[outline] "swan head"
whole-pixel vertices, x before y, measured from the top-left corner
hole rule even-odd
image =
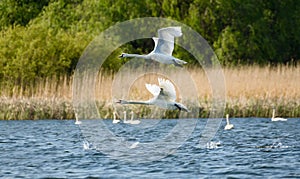
[[[128,102],[124,100],[120,99],[121,100],[116,101],[116,103],[123,104],[128,104]]]
[[[181,112],[181,110],[186,112],[190,112],[190,110],[185,106],[184,105],[179,103],[175,103],[175,107],[177,107]]]
[[[119,57],[119,58],[123,58],[127,57],[128,54],[126,53],[122,53]]]

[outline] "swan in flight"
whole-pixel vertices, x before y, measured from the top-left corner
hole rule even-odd
[[[122,58],[129,57],[135,57],[140,58],[157,61],[158,62],[166,64],[173,64],[176,66],[183,67],[183,65],[188,63],[173,56],[172,57],[172,53],[174,49],[174,37],[178,37],[182,36],[181,27],[168,27],[166,28],[162,28],[158,30],[158,39],[157,37],[153,37],[154,43],[155,41],[155,46],[152,52],[146,55],[132,54],[123,53],[118,57]]]
[[[130,112],[131,116],[130,124],[138,124],[142,121],[138,120],[133,120],[134,118],[134,112],[132,111]]]
[[[114,110],[113,115],[113,123],[115,124],[120,122],[121,121],[115,118],[117,118],[117,114]]]
[[[235,127],[234,126],[233,124],[230,124],[229,119],[229,114],[226,114],[226,123],[227,123],[224,129],[225,130],[229,130]]]
[[[75,114],[75,120],[76,118],[75,124],[80,125],[78,124],[83,124],[81,123],[83,122],[79,121],[76,111]]]
[[[275,117],[275,109],[273,109],[271,121],[287,121],[287,119],[278,117]]]
[[[121,100],[117,101],[117,103],[124,104],[134,104],[151,105],[155,105],[162,108],[167,109],[175,110],[177,109],[189,112],[189,111],[186,106],[182,104],[175,101],[176,99],[176,93],[174,85],[168,80],[160,78],[158,78],[159,87],[155,84],[146,84],[147,89],[154,97],[146,101],[133,101]]]

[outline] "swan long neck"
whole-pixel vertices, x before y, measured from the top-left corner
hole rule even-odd
[[[272,116],[272,118],[275,118],[275,109],[273,109]]]
[[[131,111],[131,121],[133,121],[134,115],[133,111],[132,113]]]
[[[230,116],[226,115],[226,119],[227,125],[231,124],[229,122],[229,117]]]
[[[128,120],[127,119],[127,114],[125,110],[124,112],[124,121]]]
[[[148,101],[123,101],[122,104],[138,104],[149,105],[152,104]]]
[[[138,58],[149,59],[148,55],[132,54],[126,54],[125,58],[126,57],[133,58],[135,57]]]

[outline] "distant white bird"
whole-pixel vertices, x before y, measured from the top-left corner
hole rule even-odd
[[[273,109],[271,121],[287,121],[287,119],[278,117],[275,117],[275,109]]]
[[[115,124],[120,122],[121,121],[117,119],[117,115],[115,111],[113,113],[113,123]]]
[[[152,99],[145,101],[132,101],[120,100],[116,103],[125,104],[134,104],[151,105],[155,105],[162,108],[166,109],[170,109],[174,110],[177,109],[189,112],[189,111],[186,106],[182,104],[175,101],[176,99],[176,93],[174,85],[168,80],[160,78],[158,78],[158,80],[159,86],[158,86],[154,84],[146,84],[146,87],[149,92],[152,93],[154,97]]]
[[[146,101],[132,101],[120,100],[116,103],[125,104],[136,104],[151,105],[155,105],[162,108],[166,109],[170,109],[174,110],[177,109],[189,112],[189,110],[182,104],[175,101],[176,99],[176,93],[174,85],[168,80],[160,78],[158,78],[158,80],[159,86],[158,86],[154,84],[146,84],[146,87],[149,92],[154,96],[153,98]]]
[[[138,124],[142,121],[138,120],[133,120],[134,118],[134,112],[132,111],[130,112],[131,116],[130,124]]]
[[[171,55],[174,49],[174,37],[178,37],[182,36],[181,27],[169,27],[165,28],[162,28],[158,30],[158,38],[156,37],[151,38],[154,40],[155,44],[154,50],[150,53],[145,55],[133,54],[122,53],[119,58],[130,57],[135,57],[140,58],[157,61],[158,62],[166,64],[173,64],[177,66],[181,67],[188,62],[186,62],[177,58]]]
[[[227,123],[224,129],[225,130],[229,130],[235,127],[234,126],[233,124],[230,124],[229,119],[229,114],[226,114],[226,123]]]
[[[128,148],[132,149],[136,148],[138,146],[139,142],[136,142],[134,143]]]
[[[123,123],[129,123],[131,122],[127,120],[127,112],[125,111],[122,113],[124,114]]]
[[[81,123],[83,122],[79,121],[76,111],[75,114],[75,121],[76,119],[75,124],[80,125],[78,124],[83,124]]]
[[[209,142],[205,145],[208,145],[206,146],[209,150],[210,149],[220,148],[221,144],[221,142],[211,142],[213,141]]]

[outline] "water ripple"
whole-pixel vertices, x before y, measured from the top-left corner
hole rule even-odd
[[[229,177],[236,178],[254,178],[258,177],[267,178],[271,176],[275,178],[300,178],[300,148],[299,119],[291,119],[283,123],[273,123],[264,118],[238,119],[234,118],[230,120],[235,126],[234,130],[224,131],[222,125],[213,140],[207,143],[207,148],[198,148],[197,144],[206,120],[201,120],[190,138],[176,150],[161,160],[143,163],[128,162],[112,158],[98,151],[96,146],[84,139],[74,121],[56,120],[24,121],[0,121],[0,163],[1,169],[0,178],[116,178],[221,178]],[[108,123],[114,134],[124,138],[128,145],[128,151],[137,152],[141,143],[150,143],[157,140],[167,134],[170,129],[176,124],[176,120],[162,120],[157,127],[152,127],[148,129],[134,127],[126,125],[114,126]],[[143,155],[142,151],[136,156]]]

